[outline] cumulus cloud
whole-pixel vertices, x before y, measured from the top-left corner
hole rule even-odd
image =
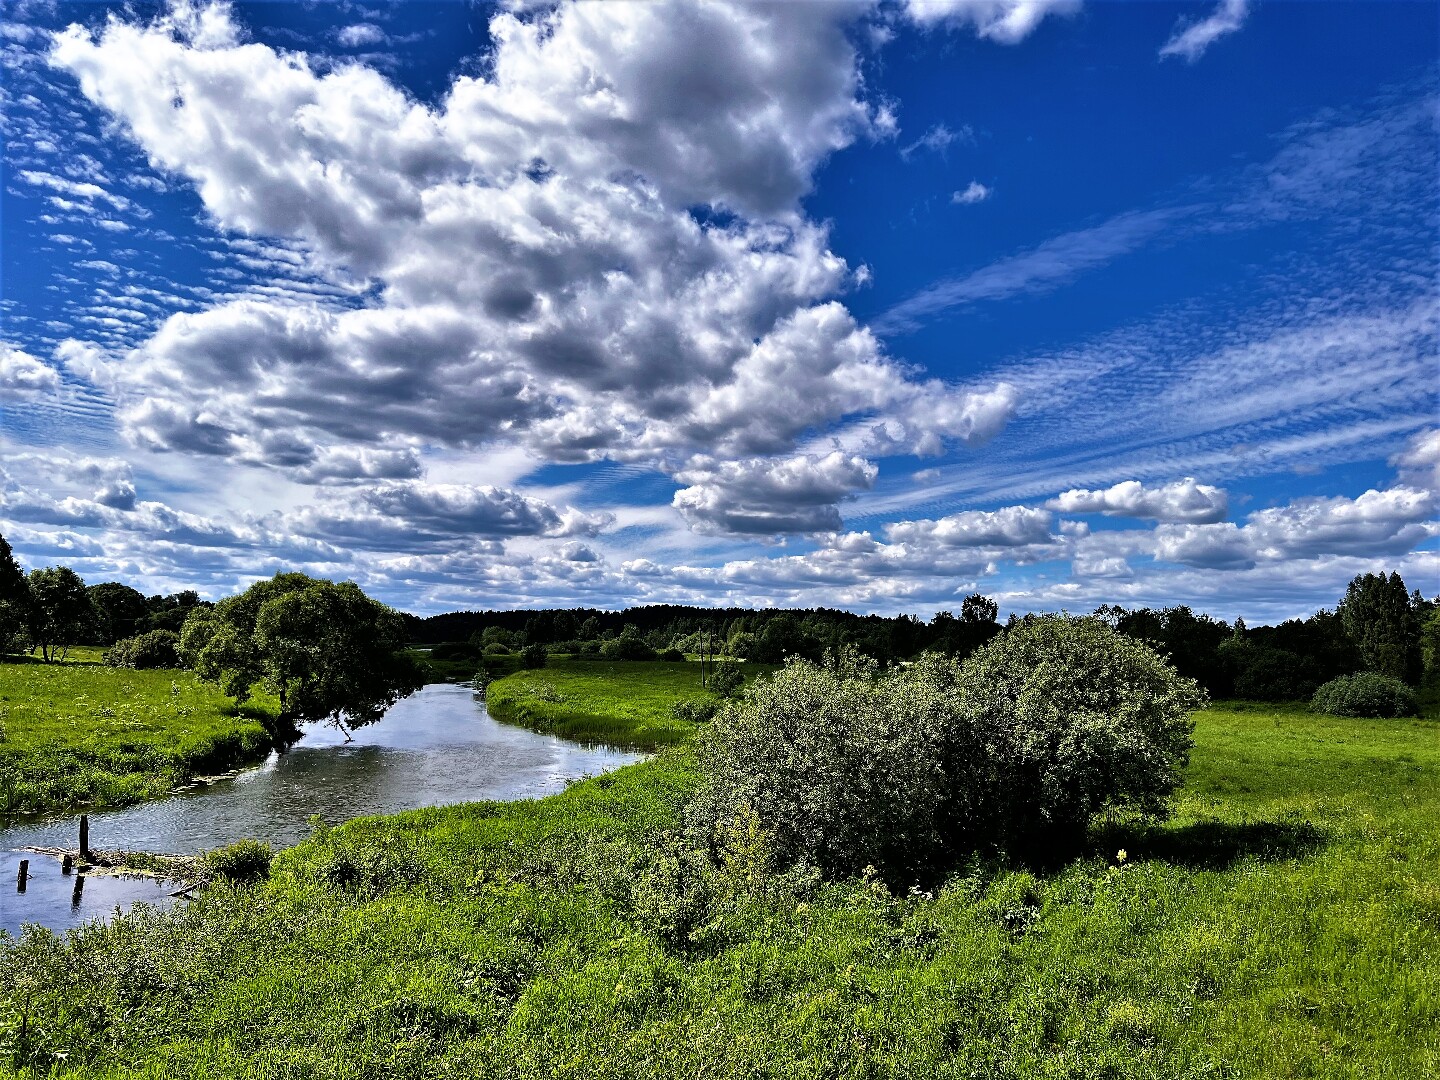
[[[860,9],[833,5],[569,4],[494,15],[485,74],[459,77],[435,106],[422,105],[362,63],[320,71],[306,56],[248,43],[223,8],[190,6],[149,25],[113,19],[97,32],[76,26],[56,36],[51,62],[75,74],[85,95],[120,119],[158,167],[189,179],[222,228],[300,242],[318,261],[373,288],[363,308],[254,295],[171,316],[135,351],[110,357],[70,341],[62,352],[116,398],[121,428],[138,445],[278,465],[304,480],[411,476],[409,448],[522,444],[544,461],[636,461],[675,475],[698,453],[741,458],[772,456],[781,470],[802,436],[866,418],[890,427],[875,449],[939,451],[948,438],[974,444],[994,435],[1014,410],[1013,388],[963,389],[925,380],[892,359],[836,298],[859,278],[828,246],[826,227],[806,219],[798,208],[824,158],[859,138],[886,136],[894,118],[865,98],[848,26]],[[693,521],[717,520],[695,496]],[[974,24],[993,37],[999,13]],[[834,528],[833,511],[808,522]]]
[[[5,342],[0,342],[0,402],[27,402],[55,393],[60,388],[60,377],[57,371],[30,354]]]
[[[1408,440],[1404,449],[1391,457],[1390,463],[1397,468],[1401,483],[1440,492],[1440,428],[1432,428],[1417,433]]]
[[[879,468],[865,458],[836,451],[826,456],[800,455],[785,459],[751,458],[724,462],[705,458],[693,462],[675,478],[688,486],[676,492],[672,504],[701,531],[766,534],[835,531],[841,526],[837,502],[854,492],[872,487]]]
[[[1015,44],[1027,37],[1048,14],[1067,15],[1077,12],[1081,6],[1080,0],[905,0],[906,14],[916,23],[922,25],[948,24],[972,28],[978,36],[1004,44]]]
[[[1204,19],[1192,22],[1181,21],[1172,35],[1159,50],[1160,58],[1178,56],[1190,63],[1195,63],[1216,40],[1241,28],[1249,13],[1249,0],[1221,0],[1214,11]]]
[[[1103,490],[1072,489],[1047,502],[1047,507],[1065,513],[1100,513],[1108,516],[1145,518],[1167,522],[1213,523],[1224,519],[1228,508],[1227,494],[1217,487],[1199,484],[1191,477],[1158,487],[1147,487],[1138,481],[1125,481]]]
[[[360,23],[344,27],[337,32],[336,39],[341,45],[351,48],[358,48],[383,43],[386,39],[384,32],[376,25],[369,23]]]
[[[1052,515],[1046,510],[1021,506],[1012,506],[993,511],[963,511],[937,519],[895,522],[885,527],[885,534],[891,542],[950,547],[1012,547],[1047,543],[1054,539],[1051,531]]]
[[[1309,559],[1322,556],[1391,557],[1405,554],[1440,533],[1434,518],[1440,499],[1435,493],[1401,486],[1384,490],[1370,490],[1357,497],[1308,498],[1280,507],[1264,509],[1249,515],[1244,526],[1227,523],[1195,525],[1162,525],[1155,531],[1155,558],[1205,568],[1250,568],[1258,563]]]
[[[970,205],[984,201],[992,195],[992,189],[977,181],[972,181],[965,189],[955,191],[952,195],[952,203],[963,205]]]

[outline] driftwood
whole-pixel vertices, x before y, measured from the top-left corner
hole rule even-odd
[[[38,846],[27,846],[20,849],[29,853],[47,856],[61,860],[63,869],[67,862],[78,862],[83,873],[149,877],[164,881],[192,882],[185,891],[194,888],[201,877],[199,862],[194,856],[118,850],[91,850],[86,859],[75,849]]]

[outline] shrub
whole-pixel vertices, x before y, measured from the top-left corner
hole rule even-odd
[[[709,681],[708,688],[720,698],[725,699],[732,697],[743,687],[744,677],[739,665],[731,660],[724,660],[717,664]]]
[[[1415,695],[1407,685],[1395,678],[1375,672],[1369,671],[1336,678],[1326,683],[1315,692],[1310,705],[1313,710],[1338,716],[1374,718],[1390,718],[1415,715],[1417,708]]]
[[[537,669],[546,666],[548,659],[548,654],[545,646],[537,643],[528,645],[521,651],[521,663],[524,668],[531,669]]]
[[[512,650],[507,646],[498,642],[493,642],[484,646],[483,651],[483,655],[487,657],[494,656],[507,656],[512,655]]]
[[[672,715],[678,719],[694,723],[702,723],[711,721],[719,710],[719,702],[712,699],[682,699],[672,706]]]
[[[102,662],[109,666],[140,669],[177,668],[182,666],[178,653],[180,635],[168,630],[157,630],[119,641],[102,654]]]
[[[687,659],[685,655],[681,650],[672,647],[664,650],[658,654],[658,659],[669,662],[683,662]]]
[[[711,837],[752,811],[770,835],[778,857],[787,864],[810,863],[830,874],[852,874],[872,865],[893,884],[933,876],[953,855],[992,845],[1028,853],[1083,829],[1095,813],[1113,806],[1158,815],[1175,789],[1192,743],[1190,712],[1204,703],[1204,693],[1145,646],[1092,619],[1065,618],[1027,619],[962,662],[934,655],[877,678],[874,663],[847,652],[823,666],[795,659],[773,676],[755,681],[738,703],[720,713],[698,742],[703,781],[690,810],[690,825]]]
[[[264,880],[269,876],[272,854],[270,846],[248,838],[208,852],[201,857],[201,865],[208,875],[235,883],[251,883]]]
[[[618,638],[606,641],[600,647],[600,654],[603,659],[628,661],[653,660],[657,657],[656,651],[638,637],[623,635]]]
[[[949,815],[972,842],[991,835],[1011,848],[1082,831],[1096,812],[1117,807],[1159,816],[1181,781],[1181,770],[1193,745],[1191,713],[1207,701],[1196,681],[1185,678],[1147,646],[1091,618],[1029,617],[963,661],[953,686],[960,721],[948,742],[951,795],[958,802]],[[932,683],[932,695],[942,693],[950,672],[933,665],[917,665],[916,678]]]

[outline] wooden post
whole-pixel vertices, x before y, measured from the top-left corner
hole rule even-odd
[[[83,873],[76,876],[75,882],[72,894],[72,907],[78,907],[82,900],[82,893],[86,877]]]
[[[72,854],[66,853],[62,859],[62,874],[67,875],[71,873],[74,861]]]
[[[17,892],[25,893],[28,874],[29,859],[20,859],[17,877]]]
[[[79,848],[81,861],[89,863],[90,859],[88,815],[82,814],[80,817],[79,830]]]

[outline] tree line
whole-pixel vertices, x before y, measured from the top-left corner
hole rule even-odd
[[[1016,615],[1002,625],[995,600],[974,593],[963,599],[958,612],[940,610],[927,622],[913,615],[862,615],[838,609],[747,609],[652,605],[613,611],[590,608],[453,612],[424,618],[397,612],[393,633],[409,642],[430,645],[435,658],[483,661],[515,655],[534,667],[550,655],[613,660],[678,659],[696,655],[772,665],[794,656],[816,662],[847,649],[872,658],[884,669],[932,653],[963,660],[1015,624]],[[1093,614],[1121,634],[1146,643],[1214,697],[1275,701],[1302,700],[1336,678],[1370,670],[1415,687],[1440,675],[1440,601],[1409,590],[1398,573],[1369,573],[1355,577],[1334,608],[1272,626],[1247,627],[1242,618],[1229,623],[1182,605],[1156,609],[1104,605]],[[88,586],[70,567],[58,566],[23,572],[0,535],[0,653],[34,649],[45,660],[61,658],[72,644],[110,645],[112,661],[128,666],[166,666],[178,662],[182,629],[215,607],[192,591],[149,596],[117,581]]]

